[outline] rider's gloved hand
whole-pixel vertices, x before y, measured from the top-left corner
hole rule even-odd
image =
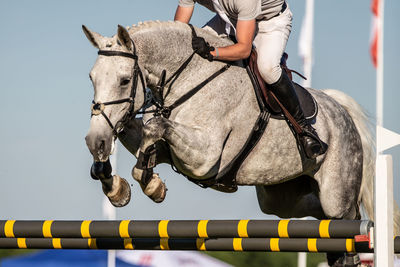
[[[210,44],[206,42],[204,38],[200,37],[194,37],[192,40],[192,47],[195,52],[202,57],[210,61],[214,60],[213,59],[213,57],[210,52],[215,50],[215,48],[209,45]]]

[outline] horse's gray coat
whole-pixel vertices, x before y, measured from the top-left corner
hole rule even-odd
[[[329,145],[328,152],[314,160],[308,160],[298,150],[296,140],[285,121],[271,119],[262,138],[238,171],[236,179],[239,185],[255,185],[260,206],[263,212],[284,217],[296,217],[313,216],[317,218],[339,218],[354,219],[359,217],[358,206],[363,201],[370,216],[372,215],[372,196],[370,186],[364,186],[360,195],[361,182],[371,185],[374,172],[374,155],[371,134],[366,124],[366,118],[358,104],[348,96],[332,89],[324,91],[309,89],[319,104],[319,112],[314,125],[321,139]],[[171,148],[174,163],[181,172],[199,180],[214,176],[237,154],[247,138],[258,115],[259,110],[251,83],[245,69],[234,66],[208,84],[194,96],[173,111],[169,119],[147,115],[130,123],[124,129],[124,135],[119,135],[120,140],[131,153],[138,156],[139,150],[143,152],[151,145],[158,141],[158,162],[170,162],[162,144],[168,143]],[[83,28],[93,45],[102,50],[132,51],[129,36],[136,45],[140,66],[146,77],[147,86],[154,92],[163,69],[167,70],[167,79],[186,60],[193,51],[191,47],[191,30],[187,25],[176,22],[146,22],[127,31],[120,26],[116,36],[107,38]],[[129,86],[120,86],[120,80],[131,76],[133,60],[128,58],[99,56],[91,72],[95,93],[95,101],[103,102],[128,97]],[[173,85],[171,91],[164,94],[166,107],[222,67],[224,63],[207,61],[196,55]],[[112,145],[112,131],[103,118],[99,116],[92,118],[86,141],[95,161],[107,161]],[[114,124],[122,117],[127,108],[127,104],[107,106],[106,113]],[[206,30],[197,29],[198,35],[205,37],[212,46],[223,46],[229,44],[228,40],[221,38]],[[144,98],[142,90],[137,88],[135,111],[140,108]],[[143,172],[135,167],[132,172],[135,179],[139,180]],[[147,194],[150,189],[142,185]]]

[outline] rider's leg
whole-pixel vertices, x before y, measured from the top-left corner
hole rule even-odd
[[[299,104],[299,101],[292,83],[280,66],[280,60],[286,46],[287,41],[289,37],[291,29],[292,13],[288,7],[282,14],[267,21],[262,21],[258,23],[258,32],[254,41],[258,56],[257,60],[259,69],[262,76],[265,81],[271,88],[278,98],[296,120],[302,128],[305,133],[299,137],[300,142],[308,158],[314,158],[326,152],[326,145],[320,141],[313,127],[305,120],[303,112]]]
[[[299,139],[302,146],[307,157],[313,159],[320,155],[325,153],[327,148],[325,143],[320,140],[315,130],[305,118],[302,110],[299,104],[299,101],[295,91],[292,83],[286,73],[283,70],[279,79],[276,83],[270,85],[270,87],[278,98],[302,128],[304,133],[299,135]]]

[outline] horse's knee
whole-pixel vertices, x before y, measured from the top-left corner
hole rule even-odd
[[[359,206],[356,204],[352,204],[351,206],[346,209],[342,209],[341,208],[340,213],[332,214],[333,215],[328,217],[348,220],[353,220],[360,219],[361,217],[359,210]]]
[[[356,219],[359,215],[358,199],[358,194],[350,192],[358,192],[358,188],[356,184],[345,181],[340,179],[340,176],[331,175],[328,181],[320,187],[320,195],[319,193],[322,208],[326,217],[330,218],[341,219]],[[349,180],[352,177],[347,175],[344,177],[350,177]]]
[[[159,140],[163,137],[165,130],[165,125],[163,122],[163,118],[159,117],[153,117],[155,118],[149,120],[143,127],[143,141],[148,140],[149,142],[153,142],[153,143]]]
[[[340,201],[340,197],[335,197],[335,200],[333,200],[321,199],[321,203],[324,213],[328,218],[343,219],[349,219],[353,220],[358,218],[360,217],[359,208],[356,202],[357,201]]]

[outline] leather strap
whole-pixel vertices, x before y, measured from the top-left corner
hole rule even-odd
[[[280,107],[282,111],[291,124],[292,124],[293,128],[298,135],[303,134],[303,132],[304,132],[302,128],[299,124],[286,108],[283,105],[278,99],[275,94],[271,91],[270,92],[271,95]]]
[[[226,65],[216,72],[214,73],[198,85],[181,97],[168,107],[165,107],[170,110],[171,110],[177,107],[186,101],[193,96],[199,91],[207,84],[224,72],[228,69],[229,69],[231,65],[227,65],[229,64]]]
[[[303,129],[302,128],[294,118],[283,105],[272,91],[267,88],[265,81],[262,79],[260,75],[253,74],[256,76],[257,84],[261,90],[267,102],[270,95],[274,99],[281,109],[285,116],[289,121],[292,124],[293,128],[297,134],[301,134],[303,133]],[[250,64],[250,70],[254,72],[255,73],[259,73],[258,67],[256,63],[257,56],[257,52],[253,49],[253,50],[250,57],[251,57]],[[283,68],[282,71],[284,71]]]
[[[119,56],[131,58],[135,60],[139,59],[138,58],[136,54],[133,54],[120,51],[113,51],[103,50],[99,50],[98,53],[99,55],[108,56]]]

